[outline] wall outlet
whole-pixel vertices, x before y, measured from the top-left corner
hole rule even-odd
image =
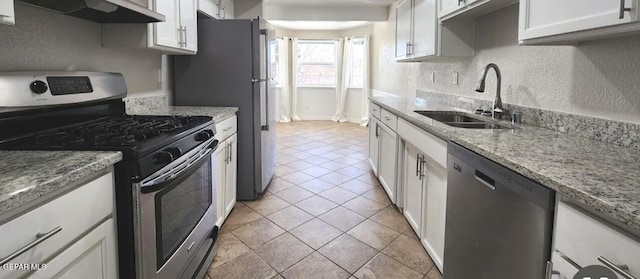
[[[435,83],[435,74],[436,76],[435,72],[431,72],[431,82],[434,83]]]
[[[454,85],[458,85],[458,72],[454,72],[453,75],[453,83]]]

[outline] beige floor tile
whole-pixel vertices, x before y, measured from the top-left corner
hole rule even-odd
[[[366,219],[366,218],[352,211],[341,206],[339,206],[318,217],[322,220],[344,232],[348,231]]]
[[[361,160],[343,155],[345,157],[343,157],[337,160],[344,164],[351,166],[360,162]]]
[[[344,174],[352,178],[356,178],[368,172],[366,171],[356,167],[350,166],[348,166],[336,172],[343,174]]]
[[[298,185],[302,183],[310,180],[314,178],[314,177],[304,173],[300,171],[301,172],[296,172],[283,176],[282,178],[294,184],[294,185]]]
[[[260,245],[280,235],[285,232],[285,231],[267,219],[262,217],[260,220],[254,221],[236,229],[231,232],[246,245],[250,248],[254,249]]]
[[[276,193],[275,195],[286,201],[290,203],[296,203],[300,201],[310,197],[314,195],[313,193],[306,190],[300,187],[296,186],[294,186]]]
[[[381,252],[424,275],[434,266],[434,264],[418,240],[402,235]]]
[[[283,272],[284,278],[303,278],[326,279],[339,279],[348,278],[350,274],[317,252],[315,252],[310,255],[287,270]]]
[[[360,279],[372,279],[376,278],[395,279],[412,279],[410,278],[420,279],[423,275],[383,254],[378,254],[364,266],[353,275]]]
[[[307,168],[303,170],[303,172],[314,177],[319,177],[326,174],[331,173],[332,171],[319,166],[312,166],[314,167]]]
[[[299,184],[299,186],[307,190],[316,194],[327,190],[336,186],[334,184],[318,179],[312,179],[312,180]]]
[[[277,271],[281,272],[295,264],[297,262],[313,252],[313,250],[295,237],[288,233],[286,233],[262,245],[255,250],[256,254],[260,257]]]
[[[350,153],[349,157],[352,158],[360,160],[364,160],[369,158],[368,154],[364,152],[356,152],[351,154]]]
[[[236,258],[250,251],[251,250],[232,234],[224,234],[219,236],[217,240],[218,246],[217,252],[212,264],[211,267],[215,268]]]
[[[332,188],[327,190],[319,194],[321,196],[333,202],[338,204],[342,204],[358,196],[356,194],[339,187],[334,187]]]
[[[313,157],[305,158],[304,160],[309,163],[314,164],[312,165],[318,166],[325,163],[330,161],[331,160],[322,157],[316,156],[311,156]]]
[[[347,165],[337,161],[328,161],[319,165],[320,166],[327,169],[334,171],[336,171],[343,168],[347,166]]]
[[[246,205],[260,214],[264,216],[272,213],[277,211],[290,205],[289,203],[274,195],[268,193],[259,199],[252,201],[245,202]]]
[[[277,165],[275,171],[275,175],[280,177],[291,173],[296,171],[296,170],[285,165]]]
[[[324,222],[319,219],[314,219],[310,221],[301,225],[290,231],[291,235],[292,234],[314,249],[318,249],[324,245],[337,237],[343,233],[341,231]]]
[[[222,234],[230,232],[235,229],[245,225],[248,223],[255,221],[263,217],[262,216],[250,208],[240,203],[236,203],[236,206],[229,215],[222,226],[220,233]]]
[[[266,217],[274,223],[282,228],[287,231],[292,229],[314,218],[313,216],[294,206],[290,206],[280,210],[267,216]]]
[[[304,160],[295,160],[297,161],[293,161],[286,164],[289,167],[294,169],[298,171],[301,171],[307,168],[314,166],[314,165]]]
[[[343,206],[367,218],[372,216],[384,208],[385,206],[381,204],[375,202],[369,199],[359,196],[349,201],[342,205]]]
[[[339,185],[342,188],[360,195],[361,194],[365,193],[376,187],[376,186],[367,183],[357,179],[353,179]]]
[[[288,188],[294,186],[293,184],[277,176],[274,176],[268,186],[266,190],[271,193],[276,193],[280,191]]]
[[[370,170],[370,166],[367,166],[367,173],[363,174],[362,175],[357,177],[358,180],[368,183],[368,184],[377,186],[380,185],[379,179],[376,177],[374,173]]]
[[[220,266],[209,270],[209,276],[213,279],[267,279],[277,275],[277,272],[253,252],[248,252]]]
[[[370,218],[370,220],[374,221],[400,233],[404,233],[406,230],[410,229],[410,226],[406,220],[403,214],[397,209],[393,206],[389,206]]]
[[[314,216],[318,216],[334,208],[338,205],[328,200],[323,198],[316,195],[295,204],[295,206],[301,209]]]
[[[336,172],[333,172],[319,177],[319,179],[332,184],[335,185],[339,185],[352,179],[350,176]]]
[[[419,239],[417,235],[414,230],[410,227],[411,228],[407,230],[402,234],[404,235],[415,240],[418,240],[419,242]]]
[[[309,153],[308,153],[304,151],[299,151],[288,155],[295,158],[302,160],[310,157],[314,155]]]
[[[351,166],[364,170],[368,172],[371,172],[371,166],[369,161],[367,160],[360,160],[360,161],[351,165]]]
[[[288,155],[283,154],[279,154],[277,157],[277,162],[281,164],[287,164],[295,161],[299,159],[292,157]]]
[[[331,151],[320,155],[318,155],[318,156],[331,160],[335,160],[339,159],[343,157],[344,156]]]
[[[390,244],[397,238],[401,235],[401,234],[382,225],[375,222],[368,220],[366,220],[361,223],[346,233],[357,239],[380,251],[382,250]]]
[[[277,275],[271,278],[272,279],[283,279],[285,278],[281,276],[283,275],[278,274]]]
[[[442,275],[438,269],[438,268],[434,266],[429,271],[425,276],[423,279],[442,279]]]
[[[346,234],[343,234],[317,251],[350,273],[354,273],[374,256],[377,254],[377,251],[373,248]]]
[[[391,202],[388,197],[385,191],[382,187],[376,187],[372,189],[361,195],[362,196],[364,197],[372,200],[383,205],[387,206],[391,204]]]

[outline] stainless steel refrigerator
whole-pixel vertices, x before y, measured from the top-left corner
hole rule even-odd
[[[273,31],[264,20],[256,19],[218,20],[208,19],[198,19],[198,50],[197,55],[173,56],[174,72],[174,104],[184,106],[229,106],[238,107],[238,154],[237,158],[238,170],[238,182],[237,199],[242,200],[252,200],[265,190],[274,174],[276,165],[275,104],[275,92],[270,71],[271,59],[275,58],[275,36]]]

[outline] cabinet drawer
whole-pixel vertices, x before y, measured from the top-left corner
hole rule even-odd
[[[10,263],[24,263],[37,264],[53,254],[98,223],[113,212],[113,176],[110,172],[31,211],[5,224],[0,227],[0,234],[5,241],[0,241],[0,258],[6,257],[36,240],[36,234],[45,234],[54,231],[58,226],[61,230],[9,262]],[[8,270],[0,269],[0,278],[16,278],[27,272],[20,270]]]
[[[600,220],[593,217],[579,209],[563,202],[559,202],[556,220],[556,228],[554,239],[556,249],[582,267],[596,264],[601,265],[605,265],[597,259],[603,257],[617,265],[628,265],[629,268],[628,273],[636,277],[640,277],[640,240],[616,229]]]
[[[225,140],[227,138],[237,132],[237,116],[233,116],[228,118],[220,122],[215,124],[216,129],[216,133],[215,138],[221,141]]]
[[[370,103],[369,111],[370,115],[374,116],[375,118],[380,119],[381,111],[381,107],[373,103]]]
[[[397,119],[398,119],[396,115],[384,109],[381,109],[381,121],[390,128],[395,131],[397,130]]]
[[[447,142],[402,119],[398,119],[398,127],[397,131],[400,136],[415,146],[426,155],[446,169],[447,165]]]

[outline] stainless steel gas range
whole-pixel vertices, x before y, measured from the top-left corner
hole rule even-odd
[[[117,150],[122,152],[124,160],[115,165],[116,197],[116,214],[118,233],[119,278],[202,278],[215,254],[218,229],[215,225],[216,218],[215,189],[215,166],[211,156],[219,142],[214,139],[215,127],[211,117],[201,116],[126,116],[122,99],[127,94],[125,80],[121,74],[97,72],[20,72],[0,73],[0,128],[0,150]]]

